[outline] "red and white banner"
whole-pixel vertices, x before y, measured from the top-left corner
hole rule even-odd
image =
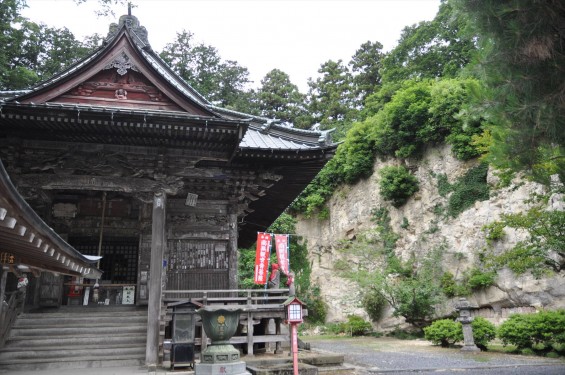
[[[275,240],[277,257],[277,261],[279,265],[281,272],[287,275],[289,272],[289,234],[275,234]]]
[[[271,243],[271,234],[267,233],[263,233],[259,232],[257,237],[256,254],[255,266],[254,279],[254,284],[264,285],[267,281],[267,275],[269,259]]]

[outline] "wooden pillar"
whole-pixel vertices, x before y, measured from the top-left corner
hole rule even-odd
[[[232,202],[229,206],[228,222],[229,230],[229,264],[228,277],[229,289],[238,289],[238,279],[237,275],[238,267],[238,225],[237,204]]]
[[[162,284],[163,256],[166,245],[166,234],[165,230],[166,220],[166,195],[162,192],[158,192],[154,194],[153,202],[152,221],[151,254],[150,271],[148,286],[148,319],[147,332],[146,355],[146,364],[149,368],[158,366],[159,339],[161,306]]]
[[[8,271],[9,270],[0,265],[0,270],[1,274],[0,279],[0,318],[2,318],[3,311],[3,307],[4,303],[3,302],[5,298],[5,290],[6,282]],[[3,324],[5,322],[0,322],[1,323]]]
[[[253,315],[251,311],[248,311],[247,320],[247,356],[250,357],[254,356],[253,347],[254,343],[253,342]]]
[[[282,319],[280,318],[275,318],[275,334],[277,335],[281,335],[281,325]],[[284,351],[282,351],[281,341],[278,341],[278,338],[275,345],[275,354],[280,354]]]

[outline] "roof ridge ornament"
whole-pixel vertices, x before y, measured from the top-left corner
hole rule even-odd
[[[128,9],[128,15],[122,15],[119,19],[118,24],[114,23],[110,24],[109,31],[108,35],[106,39],[108,41],[115,37],[124,26],[133,38],[135,43],[142,48],[149,46],[147,29],[143,26],[141,26],[139,21],[137,17],[131,15],[131,3]]]

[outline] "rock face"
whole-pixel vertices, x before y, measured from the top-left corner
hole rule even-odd
[[[478,202],[455,218],[448,217],[441,212],[448,199],[438,194],[438,176],[444,174],[451,184],[476,165],[477,161],[462,162],[454,158],[448,146],[439,148],[430,149],[421,160],[406,165],[418,178],[421,188],[407,203],[398,209],[383,201],[379,194],[379,174],[375,173],[369,178],[351,186],[344,186],[338,189],[328,203],[330,218],[326,220],[299,218],[297,233],[307,240],[312,266],[312,281],[320,287],[322,296],[329,307],[327,321],[343,321],[350,313],[367,317],[361,305],[361,293],[356,284],[339,277],[334,269],[335,262],[345,255],[336,250],[341,240],[350,239],[374,225],[371,219],[371,211],[381,206],[389,209],[393,231],[401,236],[396,245],[396,254],[402,259],[407,259],[415,254],[420,255],[441,244],[447,245],[442,258],[443,269],[452,273],[456,279],[461,279],[462,273],[477,263],[477,252],[487,244],[482,227],[500,218],[500,214],[524,211],[529,207],[527,201],[533,194],[545,192],[543,186],[536,183],[515,179],[509,187],[495,189],[498,178],[489,170],[487,181],[491,187],[490,199]],[[540,308],[552,309],[565,307],[565,274],[555,275],[537,280],[529,274],[517,276],[511,270],[503,269],[498,274],[494,285],[468,297],[470,304],[481,308],[475,312],[493,320],[502,319],[510,313]],[[521,234],[505,229],[506,236],[496,246],[503,248],[510,246],[519,240]],[[378,324],[383,330],[403,321],[391,317],[392,312],[390,308]],[[398,160],[377,160],[373,170],[377,171],[384,166],[400,164]],[[549,202],[553,209],[563,209],[563,197],[553,197]],[[456,298],[444,305],[442,310],[453,311]]]

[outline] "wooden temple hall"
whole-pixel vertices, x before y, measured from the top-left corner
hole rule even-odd
[[[146,364],[156,364],[161,358],[163,342],[171,333],[172,306],[191,297],[193,305],[217,303],[264,304],[242,313],[244,339],[235,337],[236,343],[247,344],[247,351],[253,354],[253,330],[260,332],[257,321],[274,317],[280,323],[283,311],[279,296],[266,303],[263,294],[238,290],[238,248],[254,245],[258,231],[263,231],[284,211],[334,154],[336,147],[327,131],[308,131],[281,126],[274,120],[221,108],[208,101],[172,71],[150,47],[147,31],[133,15],[125,15],[113,26],[103,46],[66,70],[28,90],[0,93],[0,228],[1,278],[2,316],[7,319],[8,299],[18,288],[18,282],[27,277],[25,310],[78,306],[96,306],[96,310],[119,305],[146,306],[148,316]],[[206,338],[199,336],[197,323],[195,344],[206,346]]]

